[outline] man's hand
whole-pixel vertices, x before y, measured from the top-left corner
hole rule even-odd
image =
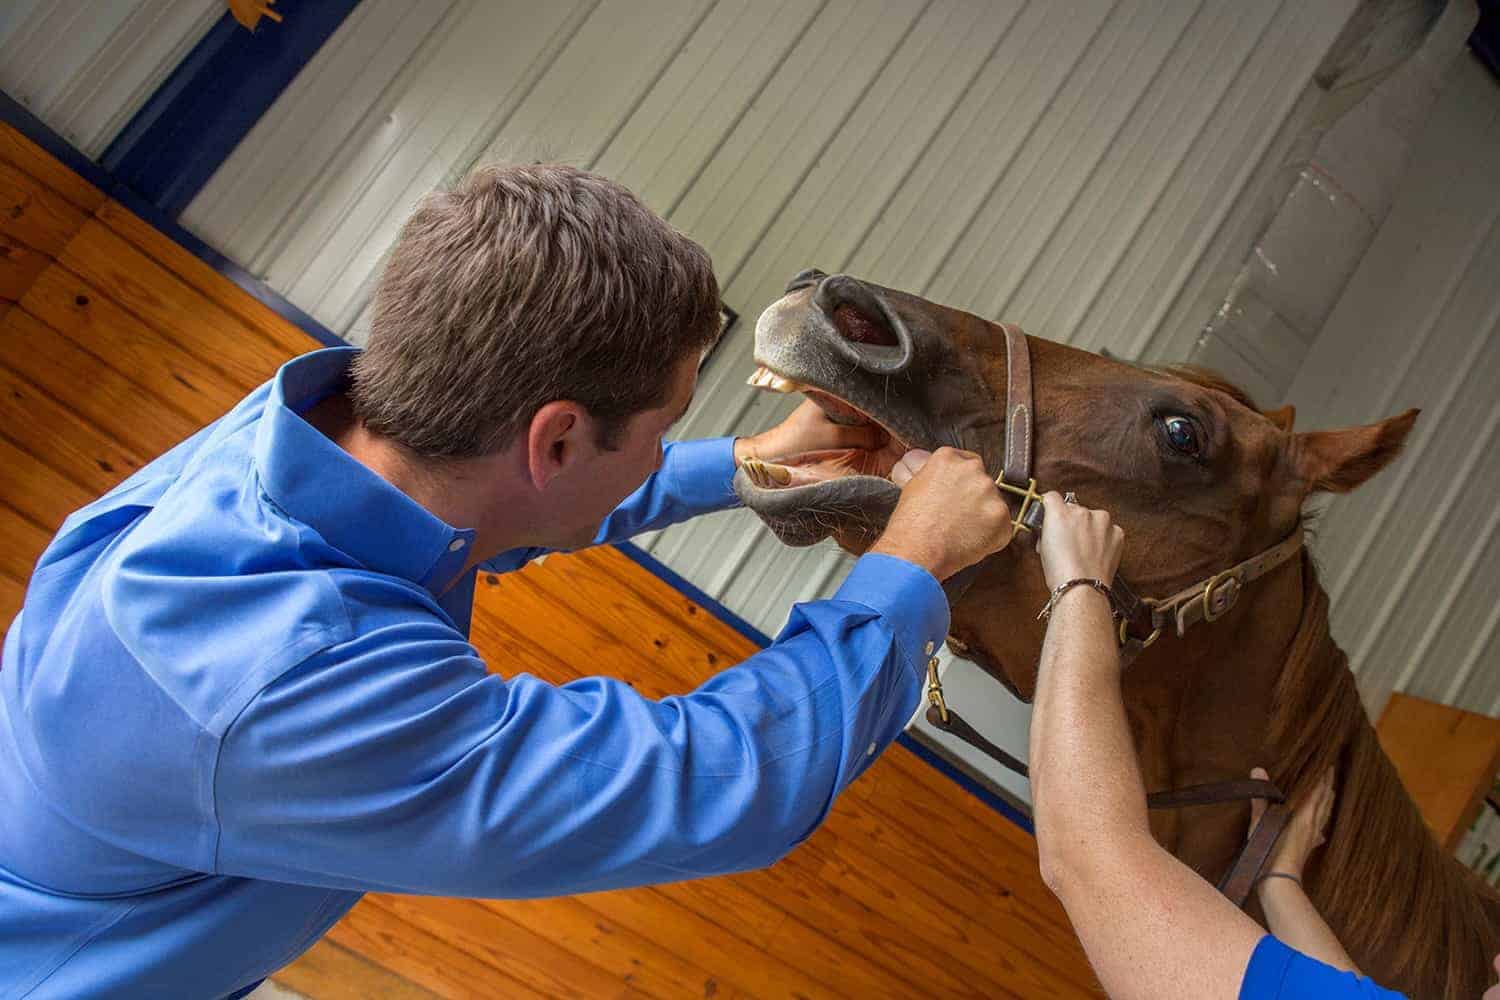
[[[737,439],[734,444],[734,458],[738,465],[751,457],[773,463],[806,452],[839,449],[877,450],[885,446],[889,439],[885,431],[874,423],[857,426],[846,426],[833,423],[813,400],[805,400],[780,424],[752,437]]]
[[[1065,502],[1061,494],[1050,492],[1042,496],[1046,512],[1038,548],[1047,586],[1051,589],[1073,579],[1098,579],[1107,584],[1112,582],[1122,556],[1124,537],[1123,530],[1113,524],[1108,513]]]
[[[918,449],[905,453],[890,476],[903,493],[884,531],[870,551],[896,556],[926,568],[939,580],[945,580],[962,569],[1005,547],[1012,538],[1010,511],[977,454],[945,447],[932,454]]]

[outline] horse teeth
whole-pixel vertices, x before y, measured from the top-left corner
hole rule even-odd
[[[754,485],[759,488],[766,489],[789,484],[791,480],[791,471],[785,467],[776,464],[768,463],[756,458],[749,458],[742,463],[742,467]]]
[[[758,366],[754,373],[747,380],[747,384],[751,386],[781,393],[793,393],[801,390],[801,384],[784,378],[774,373],[764,366]]]

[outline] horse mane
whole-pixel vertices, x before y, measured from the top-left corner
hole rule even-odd
[[[1304,801],[1325,769],[1335,767],[1336,797],[1327,843],[1313,858],[1306,873],[1309,896],[1360,968],[1378,982],[1402,988],[1413,997],[1478,997],[1491,982],[1490,958],[1500,946],[1500,895],[1441,848],[1424,823],[1379,743],[1361,702],[1345,653],[1335,644],[1328,627],[1328,597],[1317,579],[1312,560],[1303,553],[1304,598],[1301,622],[1275,689],[1268,738],[1276,766],[1273,774],[1294,807]]]

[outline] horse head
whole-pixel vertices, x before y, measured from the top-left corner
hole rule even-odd
[[[1120,571],[1141,595],[1169,595],[1276,544],[1295,530],[1307,497],[1319,491],[1346,491],[1367,480],[1396,454],[1416,419],[1414,410],[1370,426],[1308,433],[1294,432],[1291,407],[1263,412],[1241,390],[1202,370],[1144,368],[1031,336],[1034,476],[1040,490],[1073,491],[1084,505],[1108,509],[1127,535]],[[789,545],[808,545],[829,537],[855,555],[872,545],[900,497],[888,474],[905,449],[955,446],[975,452],[998,474],[1006,449],[1007,354],[1004,327],[974,315],[850,277],[811,270],[797,275],[757,322],[754,385],[766,390],[807,394],[838,422],[878,422],[889,442],[878,452],[823,453],[793,457],[780,466],[750,466],[735,478],[740,497]],[[1023,538],[981,564],[953,599],[950,645],[1029,701],[1045,626],[1034,618],[1047,596],[1043,575],[1030,542]],[[1161,641],[1131,669],[1149,676],[1155,662],[1178,668],[1201,659],[1212,639],[1188,647]],[[1254,601],[1241,601],[1217,632],[1224,639],[1242,630],[1234,619],[1255,616]],[[1283,612],[1294,627],[1296,608]]]

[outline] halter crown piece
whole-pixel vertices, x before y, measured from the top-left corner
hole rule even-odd
[[[1295,557],[1303,547],[1304,535],[1300,522],[1292,534],[1275,546],[1162,599],[1141,598],[1119,574],[1110,586],[1120,623],[1117,636],[1123,668],[1171,627],[1179,637],[1199,621],[1212,623],[1230,612],[1245,586]],[[1266,798],[1267,809],[1217,888],[1242,908],[1290,817],[1283,793],[1272,782],[1247,778],[1191,786],[1147,795],[1147,805],[1153,809],[1179,808]],[[1031,469],[1033,416],[1031,367],[1027,337],[1017,326],[1002,324],[1006,339],[1007,361],[1006,440],[1003,469],[994,482],[1001,491],[1020,498],[1013,524],[1015,531],[1040,532],[1046,514]],[[986,738],[947,705],[938,671],[938,659],[933,655],[927,664],[927,721],[936,728],[957,737],[1012,771],[1028,777],[1028,766]]]

